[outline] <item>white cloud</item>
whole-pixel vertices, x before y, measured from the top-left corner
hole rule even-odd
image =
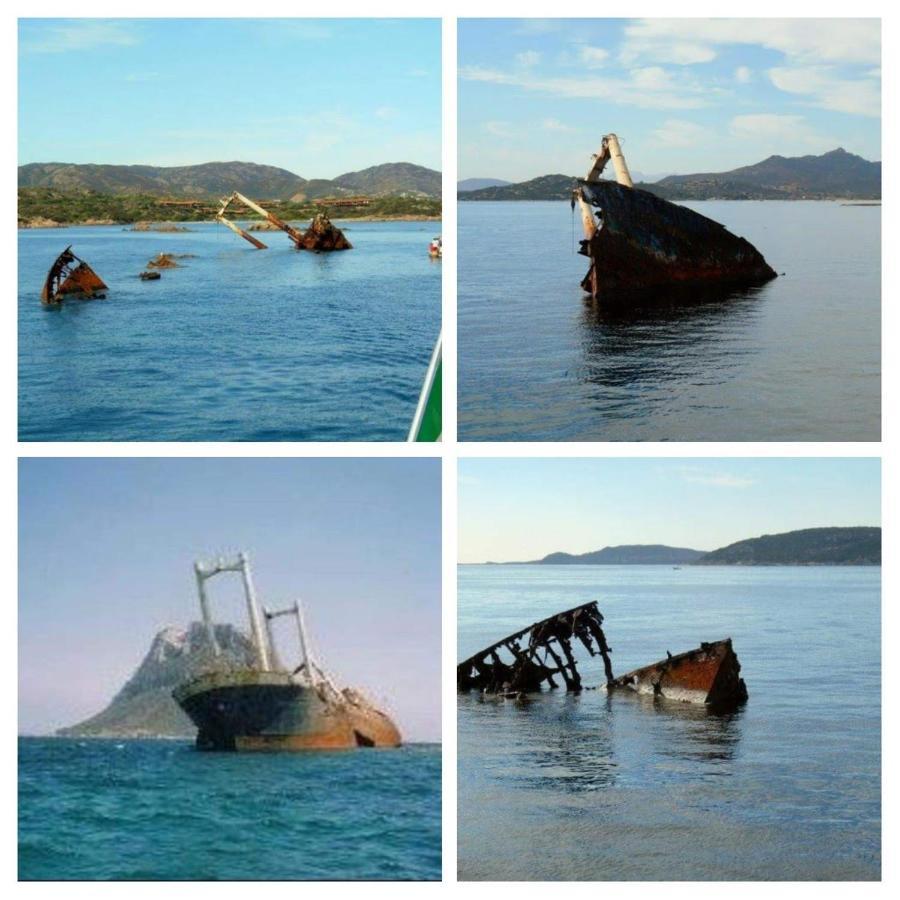
[[[713,91],[684,78],[674,79],[661,67],[649,67],[632,70],[627,78],[581,76],[541,77],[528,72],[507,72],[474,66],[459,69],[459,77],[464,80],[477,81],[510,86],[563,98],[601,100],[619,105],[656,109],[688,109],[706,106]]]
[[[682,148],[698,147],[715,139],[715,132],[711,129],[686,120],[674,119],[668,119],[660,127],[652,132],[652,136],[657,144],[664,146]]]
[[[829,66],[808,66],[804,67],[778,67],[770,69],[768,74],[773,84],[782,91],[802,96],[813,105],[826,109],[864,116],[879,117],[881,113],[880,80],[870,78],[850,79],[840,76]]]
[[[735,79],[738,83],[745,84],[750,82],[752,78],[752,72],[750,68],[744,65],[736,67],[734,74]]]
[[[603,48],[596,47],[585,45],[580,48],[580,57],[582,62],[589,67],[594,68],[603,66],[606,62],[609,56],[609,51]]]
[[[483,130],[494,136],[504,138],[512,138],[514,134],[512,127],[508,122],[494,120],[483,122]]]
[[[382,120],[389,120],[394,118],[399,114],[399,110],[393,107],[387,106],[377,107],[374,113],[376,117]]]
[[[132,24],[115,21],[86,19],[72,21],[57,25],[39,25],[30,22],[29,35],[21,42],[20,49],[26,53],[59,53],[73,51],[85,51],[112,46],[130,46],[139,43],[138,35]]]
[[[539,51],[529,50],[518,53],[515,58],[517,63],[522,66],[528,67],[536,65],[541,60],[541,54]]]
[[[838,138],[820,133],[810,126],[802,116],[777,114],[747,114],[733,117],[729,127],[731,136],[742,142],[753,141],[762,153],[777,153],[783,155],[808,152],[820,153],[833,149],[841,143]]]
[[[541,126],[544,130],[556,132],[571,132],[575,130],[574,128],[554,118],[543,119]]]
[[[725,44],[757,44],[782,53],[792,61],[879,65],[881,50],[880,20],[876,19],[704,19],[687,18],[683,19],[643,19],[626,26],[622,52],[624,61],[631,62],[642,57],[648,57],[655,62],[689,63],[710,61],[716,56],[715,46]]]

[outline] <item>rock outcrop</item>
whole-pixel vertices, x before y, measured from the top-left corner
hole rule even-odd
[[[171,696],[172,689],[181,682],[213,666],[213,655],[202,623],[194,622],[186,630],[172,626],[162,629],[154,638],[149,650],[135,672],[104,710],[89,719],[58,731],[61,736],[107,737],[187,737],[195,735],[196,729]],[[221,655],[215,661],[216,667],[240,667],[255,665],[255,652],[250,639],[231,625],[215,625]]]

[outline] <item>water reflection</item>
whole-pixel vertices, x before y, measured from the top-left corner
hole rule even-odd
[[[662,728],[654,733],[661,733],[663,739],[655,749],[660,756],[684,761],[717,763],[730,762],[735,759],[742,734],[742,723],[745,707],[741,706],[727,712],[715,711],[706,706],[679,702],[651,696],[631,695],[624,699],[640,704],[642,712],[655,715],[663,719]]]
[[[672,381],[707,380],[712,372],[720,381],[747,356],[759,351],[747,337],[751,328],[761,317],[760,301],[767,290],[765,286],[738,287],[669,288],[665,291],[584,301],[579,323],[585,370],[584,380],[603,387],[622,387],[645,383],[652,386],[671,385]]]
[[[704,707],[641,695],[598,692],[577,695],[549,692],[531,694],[519,699],[505,699],[474,694],[459,696],[461,764],[465,758],[465,746],[489,743],[492,756],[502,761],[495,765],[482,761],[492,778],[516,788],[549,790],[559,792],[578,792],[610,788],[617,784],[621,766],[638,754],[657,761],[667,770],[666,760],[690,780],[698,776],[731,774],[731,764],[736,757],[742,735],[743,708],[722,715]]]

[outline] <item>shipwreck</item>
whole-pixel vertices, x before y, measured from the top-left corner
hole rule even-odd
[[[247,556],[242,553],[232,560],[220,559],[211,564],[197,562],[194,566],[202,619],[210,652],[210,662],[202,673],[178,685],[171,695],[198,728],[196,745],[199,750],[255,751],[348,749],[358,747],[400,747],[402,738],[394,722],[356,690],[338,687],[312,654],[300,602],[276,611],[258,605]],[[206,587],[208,580],[224,573],[237,573],[242,579],[255,657],[253,666],[227,664],[219,650]],[[300,664],[291,670],[281,662],[275,645],[272,621],[285,615],[295,620],[300,653]]]
[[[594,601],[556,614],[519,630],[482,650],[460,663],[457,668],[457,686],[459,691],[479,690],[483,693],[518,698],[530,693],[559,686],[557,678],[570,693],[584,690],[573,647],[574,642],[582,644],[591,656],[602,658],[606,680],[604,687],[608,692],[620,690],[702,705],[718,710],[736,707],[747,700],[748,694],[730,638],[710,643],[701,643],[700,647],[677,655],[668,654],[665,659],[618,677],[614,676],[609,648],[602,626],[605,619]]]
[[[72,252],[70,245],[60,254],[49,269],[41,294],[41,302],[46,305],[54,305],[59,304],[69,297],[80,299],[103,299],[107,286],[91,267]]]
[[[316,214],[305,232],[300,232],[254,201],[237,192],[233,192],[229,197],[222,199],[215,219],[258,249],[267,249],[267,245],[227,218],[225,212],[231,204],[242,205],[261,216],[273,227],[286,233],[298,250],[309,250],[315,252],[327,252],[352,249],[352,245],[339,228],[333,224],[324,212]]]
[[[609,134],[603,137],[601,147],[585,179],[579,181],[573,192],[572,207],[579,205],[584,235],[579,252],[590,259],[590,267],[580,286],[594,299],[614,297],[625,292],[652,290],[675,285],[757,285],[776,277],[776,273],[750,242],[729,232],[724,226],[686,207],[665,200],[648,191],[635,189],[616,134]],[[601,179],[601,175],[610,161],[615,173],[616,181]]]

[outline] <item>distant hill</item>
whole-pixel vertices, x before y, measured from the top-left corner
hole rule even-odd
[[[218,198],[236,190],[254,199],[298,200],[355,194],[374,196],[413,194],[439,197],[441,193],[441,173],[410,163],[387,163],[356,172],[346,173],[334,179],[307,180],[285,169],[248,162],[212,162],[196,165],[175,167],[96,165],[57,163],[31,163],[18,168],[18,184],[20,188],[50,188],[62,191],[79,191],[113,195],[132,195],[137,194],[199,199]]]
[[[577,180],[574,176],[556,174],[543,176],[519,183],[488,187],[468,191],[458,192],[459,199],[469,201],[513,201],[536,200],[569,200]]]
[[[670,200],[741,199],[825,199],[834,198],[864,200],[879,199],[881,195],[881,163],[869,161],[840,148],[818,156],[811,155],[798,157],[772,156],[758,163],[725,172],[682,175],[670,175],[652,183],[639,182],[635,185]],[[562,175],[546,175],[526,182],[465,192],[459,198],[465,200],[568,200],[576,178]]]
[[[103,711],[82,722],[58,730],[58,735],[74,737],[159,737],[194,736],[196,729],[171,696],[171,691],[177,684],[209,667],[212,657],[204,626],[194,621],[187,630],[171,627],[161,630],[154,638],[147,654],[135,672]],[[234,665],[253,665],[255,652],[249,639],[231,625],[215,625],[217,641],[222,652],[217,664]]]
[[[509,185],[511,182],[499,179],[485,178],[470,178],[459,181],[457,185],[457,189],[459,193],[476,190],[488,187],[495,187]]]
[[[781,534],[763,536],[738,542],[708,553],[694,562],[699,565],[881,565],[881,527],[825,527],[799,530]]]
[[[690,563],[703,556],[703,552],[691,549],[670,547],[663,545],[621,545],[575,555],[563,552],[552,553],[533,563],[545,565],[649,565],[670,564],[677,565]]]
[[[881,195],[881,163],[869,161],[839,148],[822,155],[795,157],[772,156],[754,165],[738,168],[728,172],[669,176],[652,185],[641,185],[671,199],[706,199],[711,197],[733,199],[813,199],[837,197],[851,199],[878,199]]]

